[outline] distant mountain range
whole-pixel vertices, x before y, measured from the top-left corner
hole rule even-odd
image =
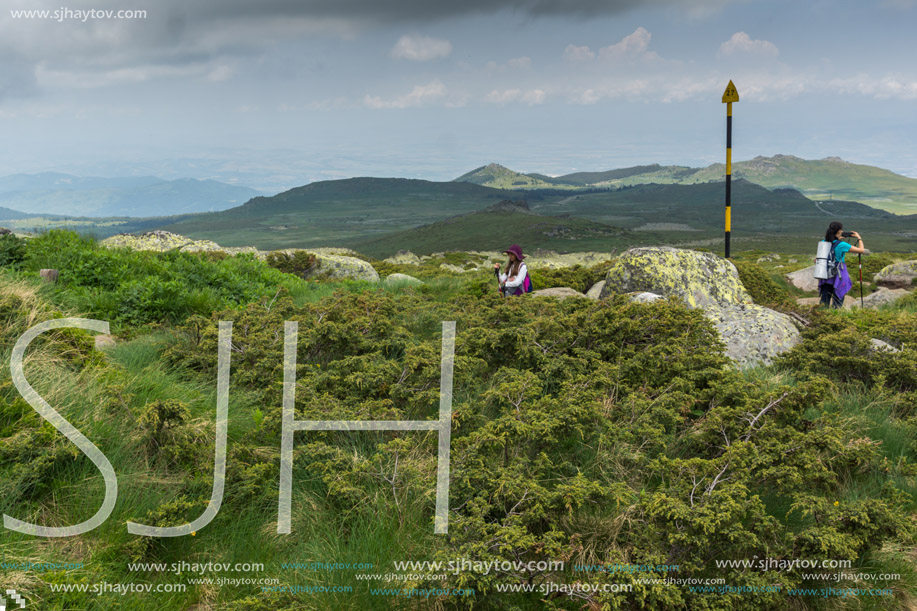
[[[224,210],[244,203],[260,193],[247,187],[231,185],[211,180],[184,179],[166,180],[150,176],[105,178],[101,177],[80,177],[59,173],[48,172],[36,174],[20,174],[0,177],[0,207],[24,213],[81,217],[148,217]],[[8,218],[0,210],[0,221]]]
[[[849,163],[837,157],[830,157],[819,160],[807,160],[789,155],[777,155],[772,157],[757,157],[751,160],[733,164],[733,179],[744,178],[756,184],[769,188],[792,188],[815,200],[835,199],[857,201],[897,214],[917,214],[917,180],[876,167]],[[724,181],[725,170],[724,164],[715,164],[702,168],[679,166],[646,165],[600,172],[581,172],[555,177],[535,173],[525,174],[516,172],[493,162],[470,172],[454,180],[503,189],[555,189],[576,191],[584,189],[611,188],[641,184],[693,184]]]

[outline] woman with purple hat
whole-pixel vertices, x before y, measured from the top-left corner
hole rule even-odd
[[[508,255],[508,260],[504,271],[498,273],[500,288],[503,296],[512,295],[521,295],[531,290],[531,282],[528,277],[526,264],[523,261],[525,257],[520,246],[514,244],[503,252]],[[496,262],[494,265],[495,272],[499,271],[500,265]]]

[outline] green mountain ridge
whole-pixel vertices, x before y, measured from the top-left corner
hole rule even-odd
[[[767,188],[792,188],[815,200],[836,199],[858,201],[897,214],[917,214],[917,180],[881,168],[848,162],[836,157],[829,157],[819,160],[807,160],[790,155],[776,155],[772,157],[757,156],[752,160],[733,163],[733,179],[743,178]],[[726,165],[718,163],[702,168],[679,166],[644,165],[599,172],[581,172],[555,177],[538,174],[523,174],[493,163],[472,171],[454,180],[507,189],[536,189],[557,188],[575,190],[587,188],[618,188],[640,184],[694,184],[723,181]]]

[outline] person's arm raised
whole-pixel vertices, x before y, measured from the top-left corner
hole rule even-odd
[[[862,239],[857,232],[851,232],[852,236],[858,239],[858,242],[856,246],[852,246],[849,252],[857,254],[863,254],[866,250]]]

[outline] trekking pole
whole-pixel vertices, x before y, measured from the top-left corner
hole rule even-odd
[[[861,309],[864,308],[863,301],[863,292],[862,269],[862,262],[861,253],[858,253],[859,280],[860,284],[861,302]]]
[[[494,269],[494,273],[498,283],[498,291],[501,297],[506,297],[503,293],[502,287],[500,287],[499,273],[499,269],[495,267]]]

